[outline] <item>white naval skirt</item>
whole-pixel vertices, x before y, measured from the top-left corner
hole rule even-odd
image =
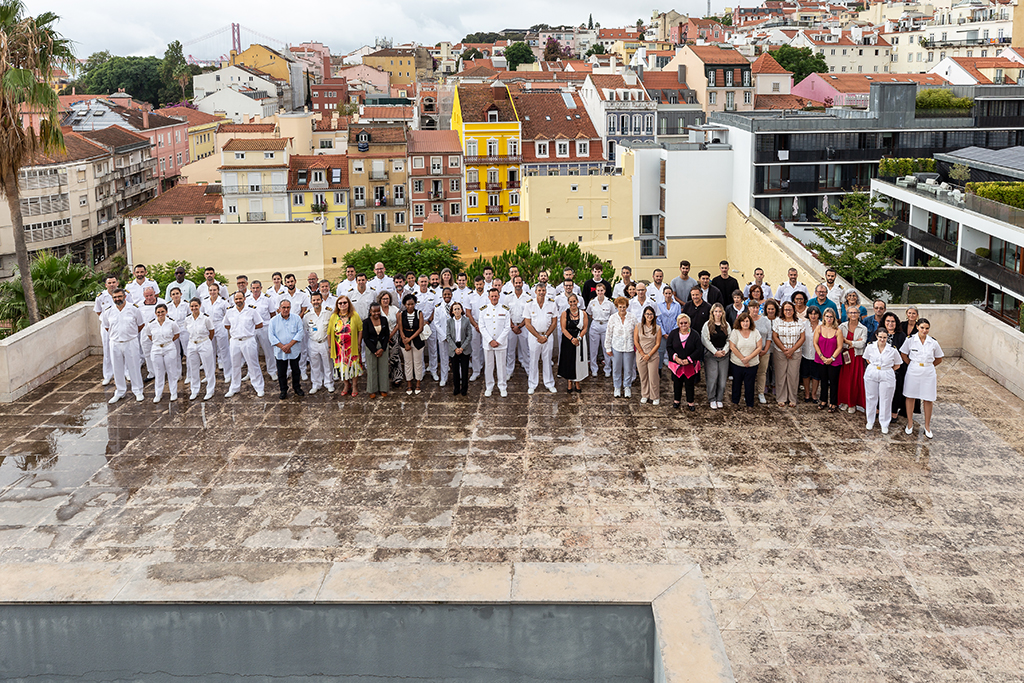
[[[923,365],[918,362],[910,362],[908,368],[904,383],[903,391],[905,398],[913,398],[928,401],[935,401],[937,392],[937,376],[935,366],[929,363]]]

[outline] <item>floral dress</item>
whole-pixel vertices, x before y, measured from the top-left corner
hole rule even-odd
[[[331,353],[334,364],[336,378],[342,381],[351,380],[363,374],[363,368],[360,358],[359,348],[356,346],[361,328],[361,322],[357,315],[342,319],[333,315],[331,323],[330,337],[332,345]]]

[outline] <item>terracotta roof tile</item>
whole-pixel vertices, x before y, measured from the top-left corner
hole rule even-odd
[[[804,109],[809,102],[803,98],[789,94],[757,94],[754,99],[754,110]]]
[[[403,144],[407,144],[406,129],[405,125],[395,125],[389,126],[381,125],[377,126],[373,125],[361,125],[349,126],[349,139],[350,145],[356,143],[357,135],[361,132],[368,132],[370,135],[370,144],[386,144],[390,145]],[[352,151],[351,145],[349,150]]]
[[[261,138],[255,139],[233,138],[226,142],[222,150],[226,152],[241,151],[285,150],[290,144],[290,138]]]
[[[199,216],[215,215],[223,213],[223,204],[219,185],[206,185],[178,184],[165,191],[145,204],[127,214],[130,217]]]
[[[695,45],[690,45],[685,48],[691,50],[704,64],[724,64],[733,65],[744,64],[750,62],[747,58],[735,49],[727,49],[712,45],[697,46]]]
[[[455,76],[462,78],[492,78],[500,73],[489,66],[477,66],[460,72]]]
[[[332,190],[348,189],[349,185],[348,174],[348,155],[334,155],[294,155],[289,158],[288,190],[311,190],[309,184],[311,177],[310,170],[324,170],[327,189]],[[299,184],[299,170],[307,171],[305,184]],[[337,175],[333,174],[335,169],[341,172]],[[333,181],[336,176],[338,181]]]
[[[680,83],[678,77],[678,72],[672,71],[645,71],[643,75],[643,84],[649,90],[669,90],[688,89],[686,82]]]
[[[187,107],[182,107],[168,107],[160,109],[154,111],[154,113],[168,117],[181,118],[185,119],[190,126],[198,126],[223,121],[224,117],[218,116]]]
[[[463,121],[471,123],[487,122],[487,112],[493,108],[497,109],[499,122],[514,122],[518,120],[509,98],[507,86],[492,86],[484,84],[462,84],[457,87]],[[495,94],[496,88],[499,92]]]
[[[413,107],[409,106],[395,106],[368,106],[364,107],[360,119],[411,120],[413,117]]]
[[[829,74],[815,74],[824,82],[839,92],[846,93],[866,93],[870,92],[871,83],[877,82],[882,83],[915,83],[929,85],[947,85],[946,79],[936,74],[863,74],[859,73],[853,74]]]
[[[110,147],[117,148],[151,144],[149,138],[146,137],[117,125],[113,125],[103,129],[83,132],[82,135],[91,140]]]
[[[79,161],[110,154],[107,149],[98,145],[75,132],[67,132],[63,134],[65,147],[64,151],[37,152],[25,161],[24,166],[41,166]]]
[[[458,132],[451,130],[413,130],[408,133],[408,154],[448,153],[457,154],[462,153]]]
[[[269,123],[258,123],[240,124],[228,122],[220,124],[217,131],[219,133],[273,133],[275,130],[275,124]]]
[[[512,94],[522,122],[522,137],[523,141],[538,140],[585,140],[590,141],[588,161],[603,161],[600,138],[585,108],[581,98],[577,93],[563,93],[573,101],[574,107],[570,109],[561,91],[514,89]],[[523,145],[524,162],[540,161],[535,155],[533,145]],[[574,157],[573,161],[581,160]]]
[[[603,100],[608,99],[608,91],[626,90],[633,91],[639,91],[641,94],[639,99],[647,102],[650,98],[643,86],[642,82],[638,79],[635,85],[629,85],[622,75],[602,74],[590,74],[589,78],[595,87],[599,96]]]
[[[753,64],[750,70],[755,74],[792,74],[784,68],[767,52],[764,52]]]

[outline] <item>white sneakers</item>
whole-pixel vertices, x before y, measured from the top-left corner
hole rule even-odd
[[[532,395],[535,393],[535,389],[533,388],[529,388],[528,391],[528,395]]]
[[[758,399],[761,404],[766,404],[767,402],[765,395],[762,393],[758,395]]]
[[[238,392],[229,389],[229,391],[225,394],[225,398],[230,398],[237,394]]]
[[[655,399],[652,401],[652,405],[656,405],[654,406],[660,405],[660,401],[659,399]]]
[[[334,393],[335,391],[335,387],[332,385],[327,388],[329,394],[330,393]]]
[[[141,392],[136,394],[135,395],[136,402],[141,402],[145,399],[144,398],[143,394]]]
[[[873,422],[868,422],[870,423],[867,423],[865,428],[867,431],[871,431],[873,428]]]
[[[485,397],[489,397],[492,395],[492,391],[491,389],[487,389],[486,391],[485,389],[484,395]]]
[[[440,382],[439,386],[442,388],[446,386],[446,382],[442,381],[443,382]]]
[[[196,390],[191,393],[189,400],[195,400],[198,398],[199,392],[200,391]]]
[[[630,398],[631,396],[631,391],[629,387],[625,387],[623,390],[624,397],[626,398]]]
[[[507,390],[505,389],[500,389],[500,396],[504,398],[505,397],[507,397]]]
[[[110,404],[114,404],[118,402],[124,395],[125,394],[119,394],[115,393],[113,397],[107,402]]]
[[[107,378],[102,381],[101,385],[103,386],[107,386],[113,381],[112,378]]]
[[[557,391],[556,387],[552,386],[548,386],[550,387],[547,387],[550,393],[557,393]]]
[[[621,391],[619,388],[615,388],[614,391],[613,396],[617,398],[621,396]]]
[[[888,426],[882,426],[881,429],[881,433],[883,434],[887,434],[889,433]]]
[[[203,401],[213,398],[214,394],[214,390],[215,389],[209,388],[204,397]]]
[[[154,396],[153,402],[154,404],[158,404],[161,400],[162,397],[160,396],[156,396],[155,398]]]
[[[318,390],[318,387],[314,386],[309,390],[309,394],[312,395],[316,394]]]
[[[645,397],[642,397],[640,401],[641,404],[646,404],[648,401],[649,400]]]

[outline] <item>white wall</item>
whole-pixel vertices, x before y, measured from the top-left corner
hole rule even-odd
[[[726,237],[726,213],[724,209],[734,199],[732,182],[735,155],[733,150],[695,150],[691,151],[666,151],[661,154],[667,158],[666,179],[666,238]]]
[[[754,177],[753,155],[754,133],[729,125],[728,139],[733,149],[735,171],[732,175],[732,202],[745,214],[749,214],[752,208],[752,193]]]

